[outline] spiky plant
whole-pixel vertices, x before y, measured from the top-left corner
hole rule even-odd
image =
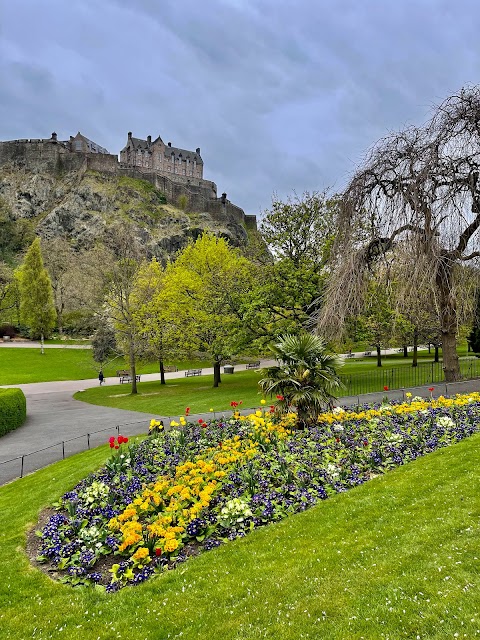
[[[271,348],[279,364],[275,366],[266,368],[262,371],[263,376],[259,383],[260,387],[265,395],[276,396],[275,408],[280,413],[285,413],[292,407],[296,408],[299,423],[301,427],[314,423],[318,414],[336,398],[336,392],[343,386],[335,370],[344,364],[341,357],[328,351],[325,341],[319,336],[304,332],[298,335],[285,334]]]

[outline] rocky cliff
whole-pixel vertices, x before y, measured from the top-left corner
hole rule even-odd
[[[167,203],[164,194],[148,181],[89,170],[72,170],[60,172],[3,166],[0,170],[0,197],[14,219],[27,218],[34,224],[37,234],[46,239],[62,236],[68,237],[76,247],[87,249],[106,238],[112,225],[123,220],[130,223],[133,235],[145,246],[146,255],[164,259],[185,246],[189,239],[198,237],[205,229],[226,238],[234,246],[244,246],[248,243],[247,231],[239,221],[230,216],[221,217],[205,212],[189,212],[187,202],[181,202],[187,211]]]

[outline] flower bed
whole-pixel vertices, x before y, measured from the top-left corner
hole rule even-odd
[[[193,424],[183,417],[178,428],[165,432],[161,423],[152,422],[150,436],[134,444],[122,437],[109,439],[112,455],[103,468],[87,477],[55,505],[57,511],[40,532],[38,561],[59,573],[62,581],[74,584],[95,584],[114,592],[123,586],[142,582],[157,572],[173,567],[190,556],[245,535],[254,529],[306,509],[336,492],[342,492],[394,467],[464,438],[477,431],[480,417],[480,394],[456,398],[369,407],[354,412],[338,409],[321,415],[317,426],[303,431],[295,430],[296,415],[290,414],[281,418],[260,410],[246,418],[236,415],[232,420]]]

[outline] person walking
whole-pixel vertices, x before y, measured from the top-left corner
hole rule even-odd
[[[102,370],[100,370],[98,377],[100,383],[100,387],[103,384],[104,380],[104,375]]]

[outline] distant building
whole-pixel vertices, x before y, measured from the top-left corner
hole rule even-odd
[[[78,132],[75,137],[71,136],[68,142],[64,142],[63,144],[68,145],[70,150],[74,152],[89,153],[95,153],[110,154],[107,150],[96,143],[90,140]],[[56,133],[52,133],[52,139],[55,137],[56,140]]]
[[[203,179],[203,161],[200,154],[200,148],[191,151],[172,146],[171,142],[165,144],[159,135],[153,142],[150,135],[146,140],[133,137],[131,132],[129,132],[126,146],[120,152],[120,162],[124,165],[154,172],[167,177],[175,181],[176,176],[191,178]]]

